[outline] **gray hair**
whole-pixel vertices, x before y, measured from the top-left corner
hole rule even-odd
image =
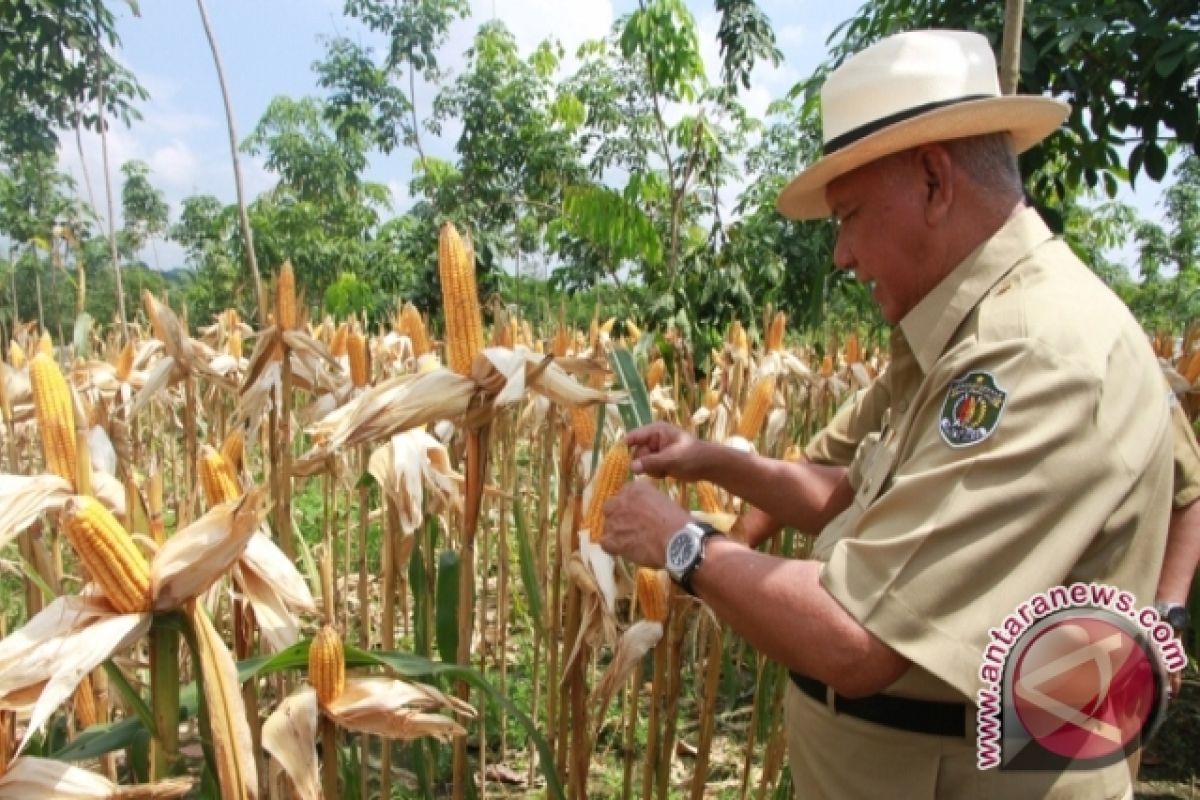
[[[943,142],[955,163],[960,166],[975,183],[985,188],[1022,195],[1023,188],[1016,155],[1011,136],[1006,132],[999,132]]]

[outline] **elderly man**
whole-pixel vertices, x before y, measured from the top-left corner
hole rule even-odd
[[[1126,309],[1024,203],[1015,155],[1050,134],[1067,115],[1066,105],[1043,97],[1000,97],[991,49],[978,34],[925,30],[891,37],[854,56],[830,76],[822,91],[825,155],[790,183],[778,199],[781,213],[800,220],[832,214],[839,224],[834,262],[867,283],[886,320],[894,325],[884,424],[865,439],[848,468],[780,462],[697,440],[660,423],[629,433],[636,473],[715,482],[786,525],[821,533],[810,560],[780,560],[698,527],[674,502],[641,479],[608,502],[603,547],[641,564],[665,568],[746,640],[793,672],[786,708],[792,774],[802,797],[1123,797],[1131,792],[1125,762],[1074,773],[977,770],[974,707],[988,632],[1036,592],[1079,581],[1112,584],[1149,603],[1161,563],[1171,497],[1171,439],[1165,390],[1145,337]]]

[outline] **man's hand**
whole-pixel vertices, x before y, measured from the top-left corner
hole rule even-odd
[[[706,452],[714,445],[699,440],[675,426],[660,421],[628,432],[626,438],[632,457],[632,469],[635,474],[645,474],[652,477],[672,477],[682,480],[693,481],[705,478],[704,472]]]
[[[666,545],[671,536],[690,520],[690,514],[656,488],[648,479],[638,479],[626,486],[604,504],[605,523],[601,546],[608,553],[621,556],[642,566],[660,568],[664,567]]]

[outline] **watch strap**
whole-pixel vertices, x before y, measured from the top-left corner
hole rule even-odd
[[[696,593],[692,586],[692,577],[704,561],[705,555],[705,545],[709,538],[721,532],[717,529],[706,523],[698,521],[693,521],[693,525],[701,529],[700,546],[697,556],[693,563],[682,573],[678,582],[680,586],[692,596],[696,597]]]

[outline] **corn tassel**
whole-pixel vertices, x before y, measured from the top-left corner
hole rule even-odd
[[[668,616],[670,595],[671,589],[666,571],[640,567],[636,574],[636,593],[639,607],[645,619],[654,622],[664,622]]]
[[[320,704],[327,705],[337,699],[344,692],[345,682],[345,669],[343,645],[340,636],[332,626],[325,624],[314,637],[310,646],[308,680],[315,690]]]
[[[628,479],[631,461],[631,455],[623,441],[611,447],[603,457],[594,480],[584,527],[589,530],[590,541],[594,543],[599,542],[602,537],[605,519],[603,508],[605,502],[619,491]]]
[[[352,384],[356,388],[361,388],[367,386],[369,379],[369,371],[367,342],[365,336],[357,331],[353,331],[348,335],[346,344]]]
[[[199,467],[201,482],[207,503],[210,507],[237,499],[241,493],[236,477],[231,465],[220,451],[205,444],[202,451]]]
[[[698,503],[700,510],[710,514],[721,513],[722,510],[717,487],[709,481],[699,481],[695,485]]]
[[[74,407],[69,388],[59,368],[51,357],[39,352],[31,361],[29,367],[30,381],[42,444],[46,467],[51,472],[66,480],[74,486],[77,479],[76,433]]]
[[[298,323],[296,289],[294,271],[290,260],[286,260],[281,267],[277,283],[276,300],[276,320],[281,330],[292,330],[296,328]]]
[[[476,355],[481,351],[484,339],[482,317],[479,304],[474,262],[468,255],[467,248],[455,227],[449,222],[442,226],[439,236],[438,262],[445,322],[445,334],[448,366],[459,375],[469,376]]]
[[[750,441],[754,440],[761,430],[771,404],[775,390],[775,376],[770,375],[759,378],[752,387],[741,416],[737,430],[738,435]]]
[[[149,610],[151,604],[149,564],[126,530],[107,509],[91,496],[74,496],[65,503],[61,519],[65,533],[87,572],[101,588],[116,610],[121,613],[135,613]]]

